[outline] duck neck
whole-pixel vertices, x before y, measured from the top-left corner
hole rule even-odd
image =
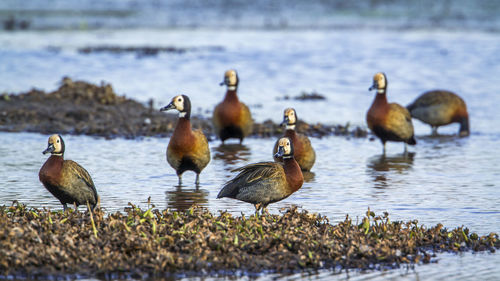
[[[469,127],[469,120],[468,116],[464,116],[460,119],[459,123],[460,122],[459,136],[464,137],[462,136],[467,136],[470,134]]]
[[[385,88],[383,89],[377,89],[377,93],[373,102],[373,105],[383,106],[388,104],[386,94],[386,90]]]
[[[239,99],[238,99],[236,86],[228,86],[224,100],[226,102],[239,102]],[[235,88],[230,88],[233,87]]]
[[[62,167],[64,160],[63,155],[56,155],[52,154],[47,160],[44,165],[45,167],[45,165],[49,167],[49,169],[54,170],[56,174],[57,173],[62,169]]]
[[[183,135],[187,132],[191,133],[191,123],[189,118],[184,117],[180,117],[178,120],[176,127],[174,131],[174,135],[177,134]],[[186,116],[189,117],[189,115]]]
[[[286,129],[284,136],[287,137],[292,140],[292,142],[295,140],[296,136],[296,131],[293,129],[288,129],[287,127],[287,131]]]
[[[284,162],[284,168],[286,177],[292,192],[299,190],[303,183],[303,175],[299,165],[293,156],[285,156],[283,160]]]
[[[296,124],[295,123],[293,124],[286,124],[286,131],[292,131],[296,132],[295,131]]]

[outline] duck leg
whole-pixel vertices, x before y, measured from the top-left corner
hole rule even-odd
[[[66,203],[64,203],[63,206],[63,210],[65,213],[68,208]]]
[[[182,174],[178,174],[177,177],[178,175],[178,184],[179,186],[182,185]]]
[[[196,186],[199,186],[200,182],[199,177],[199,173],[197,173],[196,176],[195,182]]]
[[[437,126],[431,126],[432,132],[432,136],[437,136]]]

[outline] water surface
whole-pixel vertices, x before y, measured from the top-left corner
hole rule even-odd
[[[354,218],[361,218],[368,208],[378,213],[389,212],[392,220],[414,220],[429,226],[442,223],[449,228],[464,225],[481,235],[500,231],[500,155],[498,147],[500,139],[499,87],[500,67],[500,35],[496,33],[420,29],[405,31],[302,29],[267,30],[245,29],[149,29],[112,30],[0,32],[0,91],[19,92],[35,87],[49,91],[56,89],[62,76],[98,83],[104,80],[111,83],[117,92],[144,102],[153,97],[158,108],[168,103],[172,96],[181,93],[191,96],[195,114],[210,116],[214,105],[222,99],[225,90],[218,86],[226,69],[237,68],[241,80],[239,92],[242,100],[249,104],[255,119],[280,121],[284,107],[295,106],[299,117],[310,123],[323,122],[365,126],[364,116],[375,94],[367,91],[374,73],[384,70],[389,80],[388,99],[406,105],[420,93],[429,89],[442,88],[458,92],[466,101],[470,112],[472,135],[467,138],[457,138],[458,124],[440,129],[441,137],[430,137],[430,127],[414,121],[418,144],[405,156],[402,144],[388,144],[385,157],[380,143],[367,138],[355,139],[340,137],[313,138],[312,143],[317,153],[317,161],[302,188],[287,199],[270,206],[270,213],[278,213],[281,208],[298,205],[307,210],[325,215],[334,223],[343,220],[347,214]],[[270,160],[274,139],[246,139],[243,146],[232,144],[222,147],[217,140],[210,143],[213,160],[201,174],[201,186],[195,187],[193,173],[187,172],[183,178],[185,185],[178,187],[176,173],[166,164],[165,154],[168,138],[145,138],[130,140],[65,135],[66,158],[77,161],[91,173],[105,209],[110,212],[121,210],[130,202],[145,208],[148,196],[158,208],[186,209],[194,202],[213,211],[227,210],[236,215],[253,213],[253,205],[230,199],[215,199],[224,182],[234,176],[231,170],[251,162]],[[46,146],[48,136],[28,133],[0,133],[0,204],[10,204],[14,199],[33,207],[63,208],[38,182],[38,171],[47,157],[41,154]],[[336,274],[321,272],[310,277],[314,279],[452,279],[494,279],[500,277],[499,254],[438,254],[438,263],[406,269],[362,273]],[[100,45],[200,47],[219,45],[219,49],[205,48],[181,54],[166,53],[148,57],[139,57],[134,54],[80,54],[78,48]],[[304,102],[281,99],[285,95],[294,96],[303,91],[315,90],[327,97],[326,101]],[[299,274],[286,277],[298,279],[305,277]],[[278,276],[262,275],[263,280]]]

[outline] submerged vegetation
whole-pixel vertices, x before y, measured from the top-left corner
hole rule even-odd
[[[322,269],[337,270],[341,268],[372,269],[397,267],[403,264],[430,263],[437,252],[486,251],[494,252],[500,245],[497,233],[481,236],[463,227],[448,230],[440,224],[430,228],[420,225],[415,221],[403,222],[390,220],[388,214],[376,215],[369,210],[359,224],[348,216],[339,224],[331,224],[326,217],[293,208],[287,209],[281,215],[243,216],[237,217],[225,212],[215,215],[203,208],[193,207],[183,212],[150,208],[143,210],[129,203],[124,213],[119,212],[107,214],[99,210],[90,215],[86,212],[56,212],[45,209],[33,209],[14,202],[13,206],[0,206],[0,276],[39,278],[51,276],[95,276],[101,278],[131,276],[135,278],[142,278],[180,274],[222,274],[271,272],[284,273]]]

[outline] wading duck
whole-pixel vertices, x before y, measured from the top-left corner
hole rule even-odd
[[[63,206],[65,211],[67,208],[67,204],[84,205],[88,204],[94,209],[98,201],[98,195],[94,184],[91,177],[87,171],[77,163],[71,160],[64,160],[65,145],[61,135],[54,134],[48,138],[48,146],[42,154],[51,153],[51,155],[46,161],[39,172],[39,179],[43,184],[47,190],[59,200]]]
[[[289,138],[280,138],[278,148],[277,157],[282,157],[285,163],[267,162],[263,162],[246,165],[246,166],[233,170],[233,172],[240,172],[236,177],[226,183],[218,194],[217,198],[227,197],[254,204],[257,212],[266,208],[268,204],[282,200],[286,198],[296,191],[301,188],[304,179],[300,168],[293,156],[294,154],[293,145]]]
[[[407,109],[396,103],[388,103],[386,95],[387,84],[387,80],[384,73],[376,73],[373,79],[373,85],[368,89],[377,91],[375,98],[367,113],[366,118],[368,126],[373,133],[380,139],[383,145],[383,151],[385,154],[385,145],[387,141],[405,142],[405,152],[407,148],[406,144],[415,145],[416,141],[414,137],[414,131],[409,111]]]
[[[410,112],[411,116],[431,126],[433,135],[437,135],[437,128],[440,126],[456,123],[460,123],[459,136],[469,136],[469,119],[466,105],[463,99],[450,91],[442,90],[427,91],[417,98],[414,102],[407,106],[407,108]]]
[[[176,171],[179,181],[180,186],[182,183],[182,175],[185,171],[190,170],[196,172],[196,179],[195,183],[199,185],[199,175],[204,168],[206,167],[210,160],[210,152],[207,139],[201,130],[192,130],[190,119],[191,107],[190,99],[185,95],[179,95],[174,97],[168,105],[160,109],[160,111],[165,111],[175,109],[179,112],[179,118],[177,124],[168,144],[166,155],[167,155],[167,161]]]
[[[296,133],[295,129],[297,121],[297,115],[295,109],[291,108],[287,108],[284,112],[284,117],[283,121],[281,125],[286,125],[286,130],[284,136],[290,139],[293,145],[294,151],[294,158],[298,163],[302,171],[310,171],[310,170],[314,164],[316,155],[314,150],[309,139],[306,135]],[[275,144],[273,151],[273,157],[278,152],[279,140]],[[275,162],[282,162],[282,158],[274,157]]]
[[[225,72],[224,81],[220,83],[221,86],[226,85],[227,87],[227,91],[223,101],[216,106],[213,113],[213,118],[212,118],[216,134],[218,135],[222,142],[230,138],[236,138],[240,140],[240,144],[242,143],[243,139],[251,133],[253,128],[253,122],[249,108],[243,103],[239,101],[237,94],[237,89],[239,81],[236,70],[229,70]]]

